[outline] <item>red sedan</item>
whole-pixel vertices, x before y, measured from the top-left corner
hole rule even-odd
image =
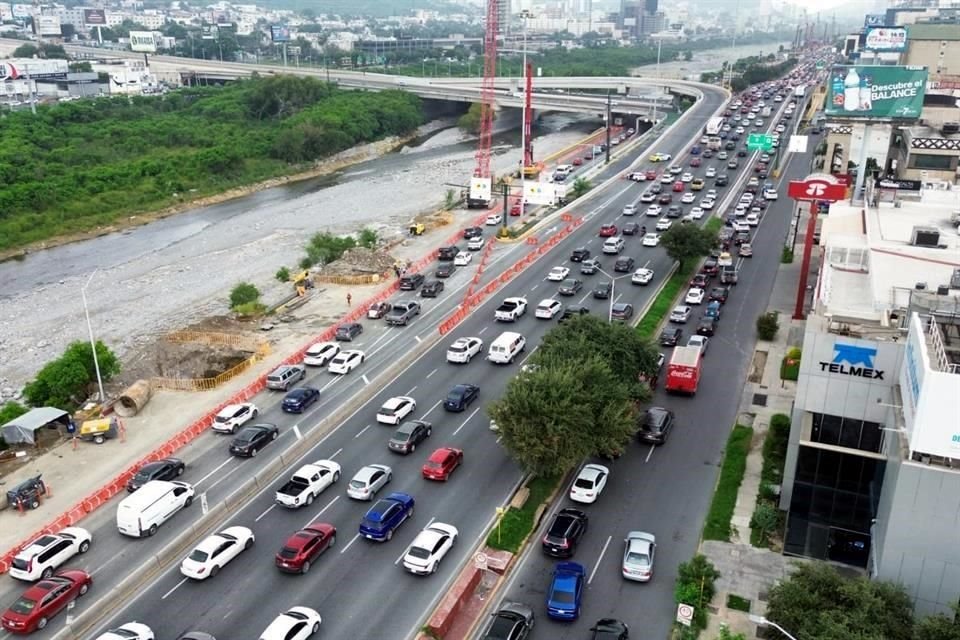
[[[305,574],[309,571],[312,562],[324,552],[335,544],[336,536],[336,529],[333,525],[322,523],[314,523],[298,531],[289,538],[276,556],[275,563],[278,569],[285,572]]]
[[[689,166],[692,167],[700,167],[701,165],[701,161],[700,157],[693,157],[690,161]]]
[[[677,181],[673,183],[672,190],[675,192],[683,192],[684,190],[684,183],[681,181]]]
[[[612,237],[618,235],[618,227],[614,224],[605,224],[600,227],[599,237]]]
[[[759,162],[755,165],[754,169],[754,173],[755,172],[767,171],[767,167],[766,163],[760,162]]]
[[[87,592],[92,582],[92,577],[87,572],[80,570],[67,570],[48,578],[43,579],[27,589],[19,599],[0,617],[3,629],[16,634],[27,634],[46,627],[51,618],[67,607],[69,603]]]
[[[425,479],[432,480],[444,481],[448,480],[453,471],[461,465],[463,460],[463,450],[451,447],[442,447],[433,452],[422,468],[422,474]]]
[[[518,203],[513,204],[510,210],[510,216],[518,216],[522,215],[522,204],[518,202]]]
[[[581,166],[583,163],[583,159],[579,157],[572,159],[572,164],[575,166]]]

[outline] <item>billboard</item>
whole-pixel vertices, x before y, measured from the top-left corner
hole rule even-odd
[[[867,14],[865,16],[864,27],[883,26],[886,24],[886,14]]]
[[[523,199],[525,203],[535,205],[551,205],[555,203],[556,197],[556,185],[544,182],[527,181],[523,183]]]
[[[866,30],[864,49],[868,51],[879,52],[902,52],[906,50],[907,40],[907,30],[903,27],[871,27]]]
[[[33,20],[34,33],[39,36],[61,36],[61,25],[60,18],[56,16],[35,16]]]
[[[201,28],[201,38],[205,40],[211,40],[216,39],[217,35],[215,32],[215,27],[211,25],[203,25]]]
[[[927,69],[923,67],[858,65],[854,66],[834,66],[831,71],[827,99],[824,108],[827,118],[891,120],[918,119],[921,113],[927,81]]]
[[[271,40],[276,43],[284,42],[288,42],[291,40],[291,36],[289,27],[285,25],[271,25],[270,29],[271,33]]]
[[[106,20],[105,11],[102,9],[83,9],[84,20],[84,24],[88,26],[104,26],[107,24]]]
[[[32,80],[52,78],[61,79],[66,78],[69,69],[67,60],[55,59],[13,59],[0,62],[0,81],[12,81],[28,77]]]
[[[155,36],[153,32],[134,31],[130,31],[129,36],[131,51],[147,53],[155,53],[157,49],[157,45]]]

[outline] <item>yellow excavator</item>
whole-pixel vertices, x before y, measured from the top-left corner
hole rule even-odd
[[[298,297],[302,297],[305,296],[308,289],[312,289],[314,285],[308,270],[305,270],[299,273],[293,275],[292,281]]]

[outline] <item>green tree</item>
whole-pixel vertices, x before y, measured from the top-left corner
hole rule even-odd
[[[128,38],[130,31],[151,31],[141,24],[129,19],[126,19],[119,25],[112,27],[113,34],[118,38]]]
[[[682,55],[684,61],[692,61],[694,55],[692,50],[685,50]]]
[[[660,242],[670,257],[680,263],[681,270],[687,261],[696,258],[707,255],[715,243],[716,235],[703,228],[692,224],[676,224],[662,234]]]
[[[766,617],[790,631],[795,637],[822,640],[870,640],[880,638],[887,640],[910,640],[914,637],[911,600],[902,587],[889,582],[873,581],[863,577],[849,578],[840,575],[835,568],[823,562],[803,563],[788,579],[778,583],[770,592]]]
[[[90,62],[85,61],[71,63],[69,66],[70,71],[75,73],[84,72],[92,72],[93,70]]]
[[[378,235],[375,230],[368,228],[364,228],[359,232],[357,241],[360,246],[370,249],[374,249],[377,245],[378,241]]]
[[[241,282],[232,289],[230,295],[230,308],[235,309],[244,305],[257,302],[260,296],[260,292],[256,286],[247,282]]]
[[[290,278],[290,271],[286,266],[282,267],[276,272],[275,277],[278,281],[283,282],[289,282]]]
[[[474,134],[478,133],[480,129],[482,112],[482,105],[479,103],[472,103],[465,114],[460,117],[458,121],[458,127],[463,131]]]
[[[571,198],[575,199],[581,197],[591,190],[593,185],[586,178],[576,178],[571,187],[570,194]]]
[[[39,55],[40,48],[31,43],[26,43],[21,45],[14,50],[12,54],[14,58],[32,58]]]
[[[307,258],[310,262],[310,266],[328,264],[340,258],[344,252],[357,246],[357,240],[351,236],[336,236],[326,231],[312,236],[306,248]]]
[[[914,630],[914,640],[960,640],[960,625],[957,621],[957,607],[954,607],[954,615],[950,616],[939,614],[923,618],[916,622]]]
[[[678,568],[678,575],[674,593],[676,602],[690,605],[694,607],[693,627],[698,630],[706,628],[707,620],[707,606],[715,596],[715,581],[721,575],[705,556],[697,554],[690,561],[681,563]],[[696,638],[696,632],[689,637]]]
[[[61,26],[61,36],[66,40],[70,40],[75,37],[77,32],[76,28],[73,24],[67,23],[62,23]]]
[[[28,412],[28,408],[16,401],[7,401],[0,408],[0,426],[5,424]]]
[[[25,386],[24,395],[33,407],[50,406],[66,409],[77,405],[85,399],[91,386],[96,380],[96,368],[89,342],[72,342],[61,357],[45,365],[38,373],[35,379]],[[120,361],[113,352],[101,342],[96,341],[97,362],[102,380],[106,382],[113,378],[121,369]]]

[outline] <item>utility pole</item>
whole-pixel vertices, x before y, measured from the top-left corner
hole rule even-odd
[[[610,152],[611,140],[611,92],[608,88],[607,92],[606,109],[606,132],[605,163],[609,165],[610,161],[611,150]]]

